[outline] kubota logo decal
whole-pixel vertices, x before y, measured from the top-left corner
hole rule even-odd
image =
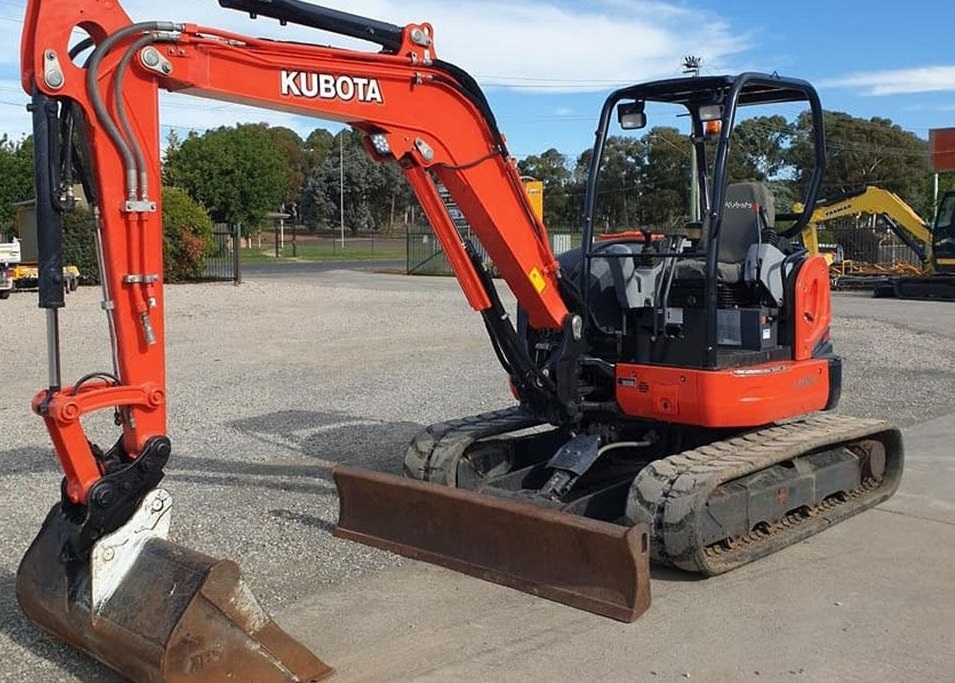
[[[377,79],[361,77],[341,76],[312,72],[281,70],[281,94],[285,96],[343,100],[383,104],[383,99]]]

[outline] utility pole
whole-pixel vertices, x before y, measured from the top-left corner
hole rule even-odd
[[[340,225],[341,245],[344,249],[345,241],[344,216],[344,148],[343,144],[344,140],[345,129],[339,132],[340,140]]]
[[[689,214],[691,222],[698,222],[701,220],[700,211],[700,195],[698,167],[698,162],[696,148],[695,144],[691,146],[691,168],[690,191],[690,201]],[[694,77],[698,77],[702,66],[702,58],[698,56],[687,55],[683,59],[682,65],[684,74],[690,74]]]
[[[938,214],[938,206],[939,184],[939,176],[938,172],[935,172],[933,178],[933,216],[932,221],[934,222]]]

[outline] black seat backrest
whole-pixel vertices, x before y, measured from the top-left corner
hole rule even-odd
[[[718,261],[722,263],[740,263],[744,261],[748,250],[751,245],[760,241],[761,230],[766,227],[771,227],[774,221],[775,209],[772,195],[766,185],[756,182],[730,184],[726,187],[719,248]],[[706,247],[707,238],[705,234],[700,246]]]

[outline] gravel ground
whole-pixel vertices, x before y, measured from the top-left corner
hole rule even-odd
[[[481,324],[453,280],[330,271],[300,283],[277,278],[250,281],[238,287],[220,283],[167,288],[169,431],[174,450],[165,485],[175,498],[172,539],[212,555],[239,560],[249,584],[267,609],[277,611],[318,590],[400,563],[399,558],[330,537],[338,507],[328,468],[338,461],[398,473],[405,443],[423,424],[503,406],[512,401]],[[60,474],[40,419],[29,411],[30,396],[46,384],[43,317],[33,295],[17,295],[0,304],[0,358],[5,359],[0,406],[0,544],[0,681],[114,681],[113,674],[36,630],[22,618],[15,603],[13,585],[17,563],[58,494]],[[836,294],[833,337],[846,362],[842,412],[888,418],[905,427],[955,412],[952,389],[955,385],[955,305],[873,299],[855,294]],[[69,296],[62,322],[65,382],[92,371],[110,369],[105,322],[99,307],[98,290],[86,287]],[[96,415],[86,423],[93,440],[108,445],[117,435],[107,415]]]

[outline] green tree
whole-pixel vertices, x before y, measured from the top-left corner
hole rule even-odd
[[[518,162],[518,168],[522,175],[531,177],[543,183],[544,207],[544,224],[550,227],[578,228],[582,204],[582,195],[575,184],[573,174],[568,165],[566,156],[553,147],[537,155],[531,155]]]
[[[411,206],[417,206],[417,201],[410,186],[397,163],[382,162],[384,163],[373,163],[373,180],[369,200],[371,204],[371,211],[378,229],[382,229],[391,234],[400,215],[405,222]]]
[[[204,270],[205,260],[213,246],[212,236],[213,224],[205,210],[181,190],[163,186],[162,200],[164,280],[168,282],[178,282],[201,279]],[[99,275],[94,236],[95,226],[92,213],[82,205],[78,205],[74,210],[63,214],[63,260],[65,264],[75,265],[87,282],[98,282]]]
[[[877,117],[868,120],[837,112],[825,112],[825,118],[827,168],[821,190],[823,196],[860,189],[868,185],[875,185],[894,192],[899,195],[924,217],[930,214],[930,174],[927,169],[927,142],[886,119]],[[811,168],[812,149],[807,132],[811,123],[805,112],[797,120],[795,128],[797,135],[789,153],[790,160],[796,171],[797,195],[801,195],[809,178],[802,169]]]
[[[793,135],[792,125],[781,115],[755,117],[741,121],[734,128],[728,163],[728,176],[731,182],[759,181],[766,182],[780,174],[788,163],[786,152],[791,143]]]
[[[323,128],[316,128],[307,136],[304,142],[303,149],[305,157],[305,169],[304,174],[306,180],[331,152],[333,148],[337,151],[336,137],[329,131]]]
[[[74,265],[79,270],[84,281],[94,283],[99,282],[99,272],[94,237],[95,226],[92,212],[83,205],[78,204],[74,210],[63,214],[63,237],[62,244],[64,265]]]
[[[272,127],[265,130],[272,141],[284,156],[284,160],[288,173],[286,190],[282,203],[288,207],[299,202],[304,185],[307,169],[307,164],[305,143],[296,132],[286,127]]]
[[[607,140],[602,155],[594,216],[595,230],[609,232],[632,230],[638,228],[640,197],[640,182],[646,159],[646,146],[643,140],[630,137],[610,136]]]
[[[163,155],[163,175],[165,178],[166,170],[166,166],[170,157],[177,154],[181,146],[181,140],[176,129],[169,129],[166,139],[166,146]]]
[[[201,279],[204,271],[205,261],[214,245],[212,238],[213,224],[206,211],[183,190],[165,185],[162,190],[163,250],[165,282],[177,282]]]
[[[0,237],[10,232],[14,226],[15,212],[14,203],[32,199],[34,194],[33,183],[33,150],[32,137],[27,137],[19,141],[12,141],[5,133],[0,133]]]
[[[200,135],[192,133],[175,149],[168,149],[165,170],[165,181],[169,184],[181,188],[204,206],[214,222],[241,223],[244,235],[252,234],[260,225],[266,213],[277,210],[287,195],[290,175],[286,157],[263,124],[239,124],[235,127],[221,127]]]
[[[397,213],[403,213],[415,201],[406,180],[396,164],[375,162],[367,153],[363,144],[364,134],[359,131],[343,130],[336,135],[332,147],[325,149],[323,159],[306,180],[300,207],[301,220],[311,229],[329,229],[339,225],[343,216],[345,227],[353,233],[390,227]],[[324,136],[318,136],[317,131],[308,137],[324,141]]]
[[[646,158],[641,177],[641,190],[637,213],[641,227],[663,230],[682,225],[689,213],[689,204],[691,176],[691,146],[689,137],[674,127],[660,127],[652,128],[643,138],[646,151]]]

